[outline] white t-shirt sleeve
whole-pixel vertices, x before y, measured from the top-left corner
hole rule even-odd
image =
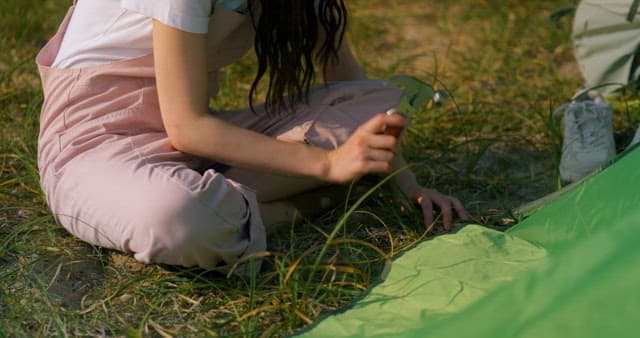
[[[125,9],[133,11],[145,16],[155,19],[163,23],[174,28],[193,33],[199,33],[203,34],[208,32],[209,18],[213,4],[215,0],[121,0],[121,7]]]

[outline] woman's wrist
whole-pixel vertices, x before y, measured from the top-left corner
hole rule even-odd
[[[421,187],[406,161],[400,156],[396,156],[392,163],[393,169],[396,170],[401,170],[393,177],[392,181],[405,195],[413,191],[421,188]]]
[[[331,150],[327,150],[319,148],[318,149],[320,152],[320,156],[318,156],[318,162],[316,166],[316,174],[313,176],[316,178],[326,182],[331,182]]]
[[[413,174],[411,178],[406,177],[400,173],[394,177],[393,182],[399,189],[404,195],[409,195],[417,190],[421,188],[417,181],[413,176]]]

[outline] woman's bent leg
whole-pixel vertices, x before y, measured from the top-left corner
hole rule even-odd
[[[72,233],[81,239],[96,245],[133,253],[138,261],[209,268],[233,263],[245,255],[266,249],[266,239],[257,201],[253,192],[212,170],[206,170],[202,174],[186,164],[190,161],[182,154],[171,149],[166,139],[146,145],[146,156],[137,150],[129,149],[130,140],[123,139],[119,142],[104,144],[77,157],[61,170],[54,194],[50,199],[52,210],[59,221]]]

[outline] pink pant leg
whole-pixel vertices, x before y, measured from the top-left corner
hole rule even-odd
[[[266,249],[266,239],[254,193],[211,170],[201,173],[186,165],[190,160],[170,147],[165,136],[152,138],[144,135],[133,138],[145,145],[143,149],[134,149],[129,138],[107,143],[78,157],[68,164],[58,182],[56,192],[50,199],[52,209],[58,220],[72,233],[83,240],[96,245],[133,253],[136,259],[142,262],[153,262],[209,268],[235,262],[241,256]]]
[[[336,82],[314,87],[309,94],[309,103],[297,105],[295,112],[287,112],[278,116],[270,117],[265,114],[263,105],[256,107],[257,114],[245,109],[217,112],[215,116],[235,124],[283,140],[294,142],[304,142],[327,149],[333,149],[346,141],[356,128],[378,113],[382,113],[395,106],[398,102],[402,93],[398,88],[383,81],[375,80],[366,80],[362,81]]]

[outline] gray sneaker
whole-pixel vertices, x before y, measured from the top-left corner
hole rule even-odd
[[[563,181],[572,182],[577,181],[589,173],[607,163],[614,158],[616,154],[612,123],[612,108],[596,91],[590,91],[575,97],[573,101],[558,108],[555,113],[562,113],[564,128],[562,152],[559,167],[560,176]]]

